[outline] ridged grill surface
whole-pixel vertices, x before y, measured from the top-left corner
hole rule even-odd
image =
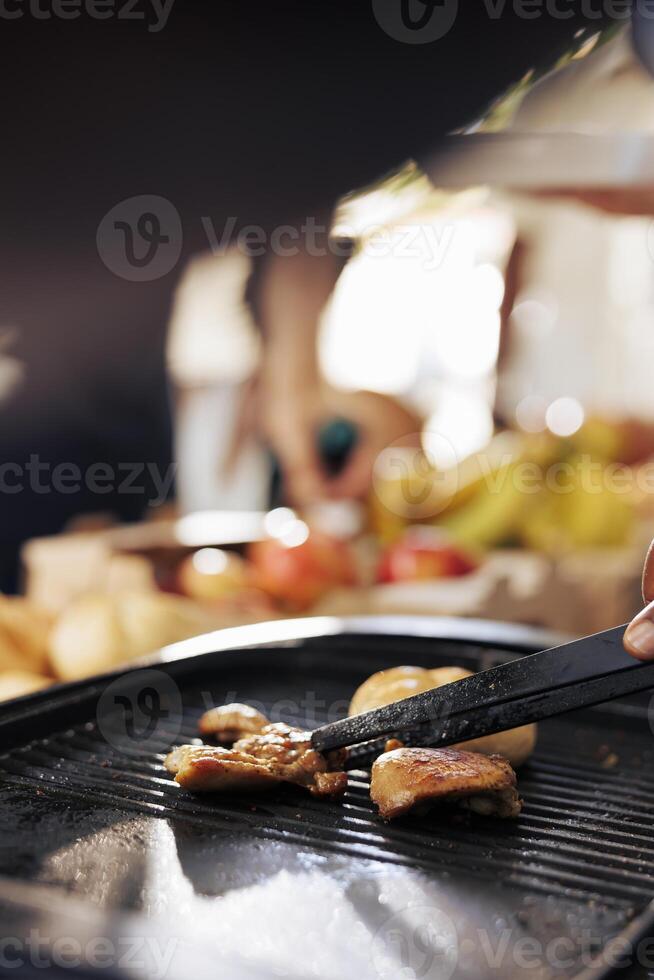
[[[517,822],[474,818],[472,825],[434,817],[382,824],[369,797],[368,776],[363,772],[352,772],[344,801],[330,804],[289,788],[255,801],[224,797],[193,796],[179,789],[161,766],[166,750],[196,736],[197,707],[187,709],[182,719],[168,718],[168,729],[158,729],[156,743],[145,752],[130,739],[108,745],[93,721],[28,744],[0,757],[0,777],[12,783],[37,785],[42,792],[96,801],[189,823],[213,831],[239,832],[419,868],[429,872],[472,875],[497,879],[515,887],[625,910],[626,915],[643,907],[654,894],[654,776],[645,764],[604,766],[600,759],[575,756],[574,745],[579,736],[579,722],[550,722],[542,727],[538,752],[520,774],[519,788],[526,804]]]

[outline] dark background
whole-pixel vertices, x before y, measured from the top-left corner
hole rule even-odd
[[[0,19],[0,131],[1,135],[0,325],[18,329],[11,353],[26,365],[24,383],[0,408],[0,462],[26,463],[32,453],[49,463],[72,462],[84,470],[94,462],[152,462],[164,471],[171,458],[170,414],[164,367],[165,327],[173,290],[186,258],[207,246],[199,217],[208,216],[219,229],[229,216],[266,227],[323,212],[340,195],[437,146],[440,135],[474,120],[499,93],[566,47],[580,27],[598,30],[602,20],[581,17],[524,19],[507,6],[499,19],[491,19],[484,4],[465,0],[447,37],[426,45],[399,43],[381,30],[368,0],[249,2],[245,0],[177,0],[164,30],[150,33],[144,20],[36,19],[24,4],[20,19]],[[97,256],[96,233],[100,220],[117,202],[141,194],[158,194],[173,202],[183,221],[183,258],[169,274],[152,282],[131,283],[111,273]],[[0,589],[14,589],[17,547],[26,537],[57,532],[72,515],[109,509],[125,520],[138,517],[151,494],[146,485],[142,494],[99,496],[88,493],[0,493]]]

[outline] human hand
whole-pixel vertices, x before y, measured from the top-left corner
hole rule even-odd
[[[422,423],[418,417],[391,397],[373,392],[344,392],[322,385],[263,392],[259,408],[260,426],[279,460],[289,501],[301,507],[321,499],[357,499],[365,496],[369,489],[375,460],[383,449],[399,439],[413,439],[417,446]],[[334,418],[346,419],[357,428],[357,441],[343,469],[334,477],[326,473],[319,458],[316,441],[319,429]]]
[[[654,542],[652,542],[645,563],[643,578],[643,594],[645,601],[648,605],[632,620],[625,634],[624,641],[625,647],[630,654],[640,660],[654,660]]]
[[[291,503],[302,506],[327,498],[357,498],[365,496],[369,489],[374,461],[384,448],[400,439],[418,444],[422,424],[419,418],[391,397],[371,392],[343,392],[326,385],[321,378],[317,348],[317,336],[322,314],[334,288],[344,261],[327,250],[320,255],[300,248],[292,255],[269,254],[260,270],[253,307],[263,340],[262,359],[258,382],[258,428],[275,453],[281,467],[285,491]],[[317,445],[319,431],[333,419],[345,419],[357,428],[357,442],[342,470],[331,477],[322,466]]]

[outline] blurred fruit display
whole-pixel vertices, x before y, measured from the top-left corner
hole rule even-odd
[[[622,623],[639,609],[642,561],[654,531],[654,438],[652,428],[640,423],[589,419],[571,436],[506,432],[496,435],[485,450],[446,468],[430,452],[412,447],[391,447],[375,471],[367,509],[353,523],[342,504],[302,515],[283,507],[257,517],[257,536],[226,539],[225,545],[179,541],[157,523],[131,527],[128,547],[116,531],[65,534],[29,542],[24,549],[26,598],[0,597],[0,699],[18,696],[62,679],[73,679],[120,666],[166,645],[211,630],[292,615],[416,614],[470,616],[527,622],[579,635]],[[221,528],[234,519],[222,513]]]
[[[485,550],[506,547],[524,547],[557,557],[580,549],[625,546],[632,540],[639,510],[645,507],[643,463],[635,467],[639,454],[652,446],[641,428],[591,419],[572,436],[565,439],[548,434],[503,434],[495,438],[486,450],[463,461],[456,469],[456,475],[442,475],[436,466],[413,465],[407,456],[402,476],[377,483],[369,509],[371,528],[384,542],[396,540],[410,524],[427,523],[445,529],[455,544]],[[416,514],[415,498],[422,498],[422,514]],[[448,487],[447,497],[429,488]]]

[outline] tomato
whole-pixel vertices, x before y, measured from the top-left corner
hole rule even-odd
[[[334,587],[352,585],[356,583],[356,566],[351,550],[346,543],[314,530],[310,532],[304,523],[297,520],[296,527],[302,533],[270,538],[251,544],[248,551],[248,556],[252,564],[252,580],[254,584],[287,608],[300,611],[308,608]]]
[[[478,562],[471,556],[436,528],[416,526],[408,529],[400,539],[391,545],[384,551],[378,567],[377,576],[378,581],[384,583],[441,578],[466,575],[478,568]]]

